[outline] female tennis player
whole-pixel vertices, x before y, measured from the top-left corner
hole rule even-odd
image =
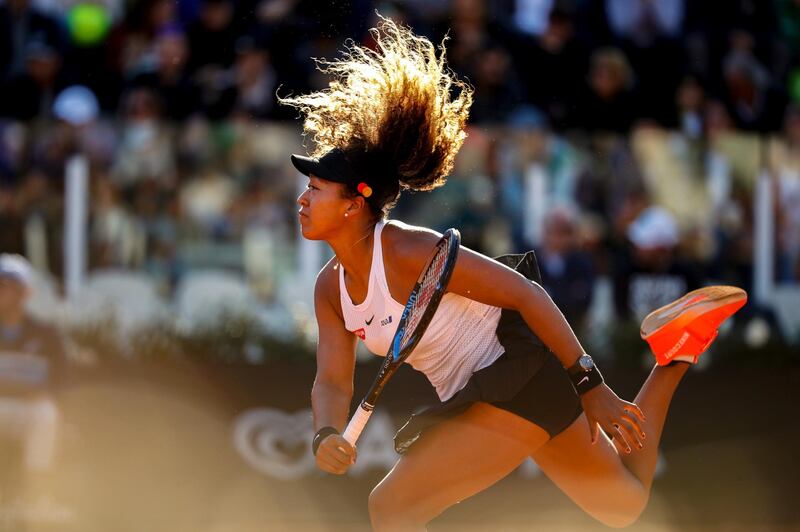
[[[406,361],[428,377],[442,402],[411,418],[394,439],[400,460],[369,496],[370,517],[375,530],[419,530],[447,508],[497,482],[529,457],[585,511],[608,526],[621,527],[633,523],[645,507],[652,483],[660,437],[671,398],[684,374],[714,337],[717,326],[745,302],[743,291],[729,287],[701,290],[653,313],[643,322],[642,336],[659,348],[656,365],[633,402],[622,400],[608,387],[563,316],[539,283],[534,255],[508,256],[497,261],[462,247],[446,293],[420,342]],[[471,89],[448,70],[441,53],[428,41],[385,19],[373,33],[378,41],[375,50],[349,45],[342,59],[319,64],[334,77],[328,88],[312,94],[282,99],[305,114],[304,132],[312,137],[316,148],[311,157],[292,155],[294,166],[309,178],[307,190],[297,200],[303,237],[328,242],[336,255],[320,272],[315,287],[315,310],[319,328],[316,377],[311,394],[316,435],[312,444],[320,470],[343,475],[356,460],[356,449],[340,435],[349,419],[357,338],[376,354],[385,356],[410,292],[440,235],[430,230],[386,219],[401,190],[428,191],[443,184],[465,136],[464,127],[472,97]]]

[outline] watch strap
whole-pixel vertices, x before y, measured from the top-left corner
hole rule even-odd
[[[575,389],[580,396],[604,382],[602,375],[595,364],[588,370],[581,367],[578,361],[574,365],[567,369],[567,373]]]

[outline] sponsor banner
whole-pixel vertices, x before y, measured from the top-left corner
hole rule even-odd
[[[248,409],[235,418],[232,429],[232,439],[235,449],[248,465],[263,475],[280,480],[297,480],[318,474],[310,444],[313,434],[310,408],[291,413],[274,408],[264,407]],[[388,413],[377,411],[370,419],[358,442],[358,462],[347,472],[350,477],[360,478],[376,472],[387,472],[399,458],[393,446],[393,438],[396,428]],[[529,479],[536,476],[541,472],[533,460],[528,460],[519,468],[518,475]]]

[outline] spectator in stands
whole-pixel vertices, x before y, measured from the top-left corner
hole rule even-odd
[[[169,187],[174,183],[175,173],[174,147],[169,129],[163,120],[162,109],[158,97],[151,89],[144,87],[132,88],[122,99],[122,120],[120,136],[120,143],[112,170],[112,177],[118,186],[129,187],[142,181],[151,180],[163,187]]]
[[[777,14],[779,27],[784,40],[789,45],[793,58],[796,62],[800,53],[800,0],[775,0]]]
[[[545,216],[542,247],[536,251],[544,288],[562,311],[572,327],[580,331],[586,324],[586,317],[591,304],[594,285],[594,271],[590,257],[579,249],[577,215],[572,209],[565,207],[555,207]]]
[[[731,117],[724,103],[718,100],[708,100],[704,108],[704,130],[706,135],[712,143],[719,137],[735,132],[735,126]]]
[[[452,69],[462,77],[474,79],[478,55],[492,43],[504,44],[508,33],[495,21],[489,17],[487,4],[486,0],[451,0],[449,17],[441,21],[435,29],[436,39],[440,41],[447,34],[450,38],[447,44],[448,62]]]
[[[110,164],[117,143],[116,135],[109,123],[99,121],[99,104],[93,92],[84,86],[73,85],[58,93],[52,107],[54,120],[31,132],[30,155],[30,164],[48,175],[54,183],[62,183],[65,167],[69,158],[78,153],[84,154],[94,163]]]
[[[663,36],[676,37],[681,30],[685,9],[685,0],[657,0],[645,2],[632,2],[628,0],[605,0],[605,9],[611,31],[619,39],[629,40],[643,47],[651,45],[654,41]]]
[[[106,168],[111,166],[117,148],[118,140],[115,124],[111,120],[100,115],[100,103],[94,93],[89,88],[78,85],[74,85],[67,88],[57,96],[52,109],[57,122],[50,130],[64,127],[71,133],[75,140],[76,150],[87,157],[90,164]]]
[[[755,238],[754,231],[753,190],[740,186],[734,186],[730,196],[719,211],[715,227],[714,255],[708,269],[709,276],[721,283],[738,286],[748,291],[752,290],[753,270],[753,258]]]
[[[21,75],[27,71],[26,63],[29,59],[29,44],[36,42],[43,46],[56,50],[64,50],[66,38],[63,31],[56,19],[32,6],[30,0],[8,0],[0,5],[0,82],[5,81],[9,78]]]
[[[165,117],[174,121],[185,120],[199,109],[199,91],[188,72],[189,49],[185,33],[176,25],[170,25],[161,29],[155,38],[154,45],[154,63],[133,78],[129,86],[133,87],[142,86],[148,87],[154,91],[160,99],[165,113]]]
[[[62,66],[62,55],[56,47],[42,40],[32,40],[25,45],[23,71],[10,77],[0,85],[0,115],[23,121],[29,121],[49,118],[52,103],[58,92],[68,84],[63,75]]]
[[[581,169],[580,154],[568,140],[552,133],[542,112],[531,106],[522,106],[515,109],[508,122],[507,134],[497,142],[499,146],[497,161],[497,196],[504,217],[511,227],[511,236],[515,249],[525,249],[540,243],[541,221],[545,205],[561,204],[572,205],[576,202],[576,186]],[[540,176],[543,182],[536,183]]]
[[[690,265],[681,260],[677,254],[680,237],[679,229],[672,215],[662,207],[650,206],[643,210],[627,228],[626,232],[629,244],[617,258],[613,279],[616,311],[619,318],[632,320],[637,322],[654,309],[661,307],[676,297],[700,287],[700,278]]]
[[[172,272],[168,266],[177,256],[177,243],[176,238],[178,224],[185,221],[178,206],[179,198],[170,188],[163,188],[151,180],[138,186],[132,201],[132,210],[136,232],[133,236],[136,247],[133,258],[136,267],[143,266],[165,284],[174,280],[170,276]],[[181,192],[192,186],[194,181],[180,188]],[[161,264],[158,268],[153,267],[154,263]]]
[[[638,108],[633,75],[630,64],[621,50],[614,48],[601,48],[592,54],[588,83],[584,95],[579,101],[578,112],[571,123],[590,132],[611,132],[619,134],[627,134],[633,123]]]
[[[721,29],[721,37],[727,39],[732,32],[743,31],[753,36],[757,47],[763,51],[763,57],[768,56],[770,45],[778,30],[778,23],[776,15],[774,1],[742,0],[707,0],[703,2],[691,2],[703,5],[706,10],[705,20],[707,25]],[[762,52],[757,55],[762,56]]]
[[[63,382],[66,359],[65,347],[59,332],[49,324],[41,323],[26,313],[25,307],[26,301],[30,295],[33,274],[29,263],[19,255],[1,254],[0,259],[0,434],[22,442],[25,466],[30,470],[39,471],[48,469],[54,457],[59,412],[53,396]]]
[[[254,38],[249,36],[243,36],[236,42],[236,58],[232,74],[234,85],[235,99],[233,103],[233,109],[236,113],[252,119],[260,120],[267,119],[277,116],[286,116],[285,109],[277,105],[275,93],[278,85],[277,73],[273,66],[270,52]]]
[[[579,90],[582,85],[588,66],[588,53],[575,37],[575,30],[572,18],[567,11],[556,8],[550,13],[546,27],[532,46],[520,46],[511,51],[519,65],[524,65],[518,72],[531,103],[546,113],[552,127],[557,130],[563,129],[567,124],[567,120],[575,111],[575,106],[580,94]]]
[[[23,233],[25,254],[38,270],[52,272],[57,274],[61,272],[61,260],[63,256],[63,194],[59,186],[60,182],[54,180],[40,169],[32,168],[24,176],[16,192],[24,225]]]
[[[136,266],[141,263],[145,244],[144,229],[122,202],[118,191],[107,175],[98,172],[91,181],[91,220],[89,244],[90,268],[128,268]]]
[[[0,186],[5,185],[10,185],[16,182],[20,171],[24,165],[27,145],[25,141],[26,139],[26,127],[21,123],[0,119]]]
[[[676,111],[675,116],[671,121],[671,125],[678,128],[687,138],[695,140],[703,136],[704,130],[704,122],[705,90],[698,77],[689,75],[684,78],[678,87],[675,97]]]
[[[112,69],[125,79],[129,79],[146,69],[153,61],[153,46],[156,36],[165,28],[178,23],[176,2],[169,0],[144,0],[132,3],[123,21],[114,28],[108,38],[109,62]]]
[[[200,88],[200,104],[206,116],[213,120],[221,120],[230,109],[229,100],[232,86],[229,70],[235,59],[235,44],[239,33],[234,23],[234,6],[232,0],[202,0],[197,19],[189,25],[187,32],[189,47],[191,54],[189,61],[189,70],[192,74],[194,81]]]
[[[498,205],[510,227],[510,235],[514,249],[529,249],[530,243],[526,237],[527,228],[526,220],[531,214],[528,204],[529,197],[526,193],[530,185],[527,176],[535,165],[540,164],[545,157],[545,149],[548,132],[546,118],[542,112],[530,106],[522,106],[515,110],[508,122],[508,133],[500,142],[500,153],[498,157],[497,194]],[[468,143],[466,148],[461,153],[470,148]]]
[[[375,13],[368,9],[366,13],[360,13],[367,3],[360,0],[344,0],[333,3],[296,0],[241,0],[236,3],[239,17],[245,24],[246,32],[241,34],[251,36],[261,43],[268,43],[270,62],[280,76],[281,94],[301,92],[309,88],[314,84],[323,85],[327,82],[321,79],[313,63],[306,60],[308,56],[329,58],[335,55],[335,39],[348,37],[358,41],[365,35],[366,19]]]
[[[614,43],[624,51],[636,73],[637,89],[642,96],[637,111],[640,119],[650,119],[662,124],[666,123],[670,117],[669,109],[674,99],[674,94],[683,70],[683,59],[681,37],[687,0],[657,0],[641,1],[619,0],[605,0],[605,12]]]
[[[780,130],[786,105],[786,97],[783,91],[774,85],[769,72],[757,59],[753,53],[753,41],[747,33],[737,32],[733,38],[733,48],[724,61],[723,66],[725,87],[728,109],[738,128],[749,131],[764,132]]]
[[[597,214],[610,222],[616,220],[630,198],[641,194],[644,186],[643,172],[633,154],[627,139],[621,139],[607,135],[592,135],[585,147],[591,154],[591,163],[584,165],[575,185],[575,200],[583,210]]]
[[[180,192],[180,209],[184,214],[188,223],[197,231],[201,231],[211,239],[222,239],[230,236],[233,222],[230,215],[232,209],[239,192],[236,183],[226,174],[206,169],[203,173],[184,186]]]
[[[537,37],[541,36],[546,33],[551,20],[551,14],[554,8],[554,0],[513,0],[513,22],[515,27],[522,32]]]
[[[514,71],[509,53],[501,45],[488,45],[476,55],[473,67],[474,73],[474,83],[476,91],[470,115],[470,120],[475,123],[486,123],[501,124],[509,118],[514,109],[523,102],[523,92]]]
[[[16,196],[16,187],[10,184],[0,184],[0,228],[0,252],[21,253],[25,251],[24,232],[24,215],[22,212],[20,202]]]
[[[777,181],[777,196],[778,216],[777,220],[778,246],[777,276],[779,281],[794,282],[800,280],[800,108],[795,105],[788,107],[784,125],[784,135],[772,143],[769,157],[771,169]]]

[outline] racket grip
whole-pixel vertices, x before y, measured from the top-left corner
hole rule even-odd
[[[349,442],[350,444],[354,446],[372,413],[372,409],[366,410],[362,404],[358,408],[352,419],[348,424],[343,434],[343,438]]]

